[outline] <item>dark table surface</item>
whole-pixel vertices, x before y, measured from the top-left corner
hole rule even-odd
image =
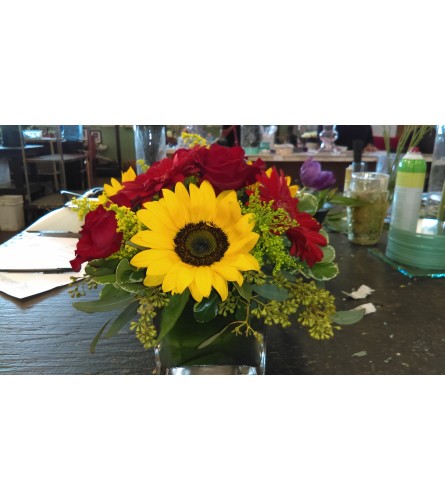
[[[350,309],[366,302],[372,302],[378,311],[364,317],[359,323],[343,327],[328,341],[314,341],[302,328],[294,327],[284,330],[277,328],[268,332],[266,374],[445,374],[445,362],[444,279],[420,278],[409,278],[370,253],[367,248],[350,244],[344,234],[330,233],[331,243],[336,250],[340,274],[326,286],[335,295],[338,309]],[[99,329],[108,318],[107,313],[87,314],[75,311],[66,287],[24,300],[16,300],[0,292],[0,374],[152,374],[154,367],[154,356],[151,350],[146,351],[132,333],[124,331],[111,339],[99,341],[94,354],[89,351],[90,343]],[[367,299],[353,300],[342,293],[358,289],[363,283],[375,290]],[[384,251],[384,241],[378,246]]]

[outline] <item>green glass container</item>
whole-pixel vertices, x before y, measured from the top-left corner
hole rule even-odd
[[[388,234],[388,238],[386,250],[386,256],[395,262],[420,269],[432,271],[445,271],[445,222],[434,219],[418,219],[416,232],[408,231],[391,226]]]

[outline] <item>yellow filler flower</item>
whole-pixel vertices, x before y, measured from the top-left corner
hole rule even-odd
[[[213,286],[224,302],[228,295],[228,281],[236,282],[241,286],[243,282],[243,276],[240,271],[259,270],[259,263],[250,253],[260,236],[252,231],[254,223],[252,214],[242,215],[235,191],[224,191],[216,197],[213,187],[207,180],[198,187],[191,184],[188,191],[182,183],[177,183],[174,192],[164,188],[161,200],[144,203],[144,209],[137,211],[137,216],[148,229],[141,231],[131,238],[132,242],[140,246],[150,248],[140,252],[131,259],[131,264],[139,268],[147,268],[144,284],[150,286],[162,285],[162,291],[181,294],[188,287],[194,299],[198,302],[209,296]]]

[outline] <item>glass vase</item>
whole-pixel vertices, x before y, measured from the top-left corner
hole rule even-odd
[[[147,165],[151,165],[155,162],[160,160],[166,157],[166,135],[165,126],[153,125],[136,125],[133,127],[134,131],[134,137],[136,160],[143,160]],[[137,165],[137,172],[139,175],[142,171],[139,165]]]
[[[208,345],[200,346],[207,340],[222,330],[232,322],[236,320],[234,316],[223,317],[219,315],[211,321],[203,323],[198,323],[193,316],[193,302],[189,301],[181,316],[174,326],[155,348],[156,374],[165,375],[264,375],[266,358],[265,337],[264,333],[254,336],[237,335],[228,327]]]
[[[338,138],[338,134],[336,130],[335,125],[323,125],[323,128],[319,135],[321,143],[320,147],[319,152],[335,153],[339,151],[335,143],[336,139]]]

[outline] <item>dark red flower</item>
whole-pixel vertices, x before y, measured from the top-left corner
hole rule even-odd
[[[82,263],[87,262],[93,259],[108,257],[120,249],[123,236],[122,233],[117,233],[117,220],[114,212],[105,210],[103,206],[99,205],[95,210],[88,213],[85,218],[85,221],[80,232],[81,236],[77,244],[75,254],[75,258],[69,262],[75,272],[80,271]]]
[[[249,185],[255,182],[256,175],[261,172],[265,164],[261,159],[251,162],[246,161],[244,149],[240,147],[225,147],[217,144],[213,144],[208,148],[203,147],[197,150],[195,159],[196,165],[200,168],[203,180],[207,180],[211,183],[217,194],[225,190],[236,190]]]
[[[269,176],[264,172],[256,177],[259,187],[259,193],[262,201],[268,202],[273,201],[272,207],[275,209],[282,208],[286,210],[291,216],[297,209],[299,199],[292,197],[284,172],[281,169],[279,174],[274,166]]]
[[[279,174],[274,166],[269,177],[266,173],[257,176],[257,180],[259,185],[259,191],[261,200],[267,202],[273,201],[272,207],[275,209],[282,208],[286,210],[292,219],[296,221],[299,225],[286,231],[286,235],[292,244],[290,251],[290,255],[297,256],[311,267],[316,263],[323,259],[323,252],[319,246],[327,246],[327,241],[325,237],[319,233],[321,226],[309,213],[298,211],[298,198],[293,198],[288,185],[283,170]]]
[[[286,232],[286,234],[292,244],[290,251],[290,255],[297,256],[303,261],[307,261],[306,262],[310,268],[316,263],[323,259],[323,250],[319,247],[328,245],[325,237],[319,233],[321,226],[311,215],[305,212],[298,212],[295,218],[299,225],[290,229]]]
[[[195,163],[194,159],[199,148],[196,147],[190,150],[184,149],[180,149],[176,151],[172,158],[165,158],[158,162],[153,163],[145,173],[140,174],[132,181],[127,181],[123,183],[123,188],[115,195],[110,198],[113,203],[133,209],[145,202],[152,200],[153,196],[160,193],[163,188],[171,188],[178,182],[183,182],[185,178],[197,173],[199,170]]]

